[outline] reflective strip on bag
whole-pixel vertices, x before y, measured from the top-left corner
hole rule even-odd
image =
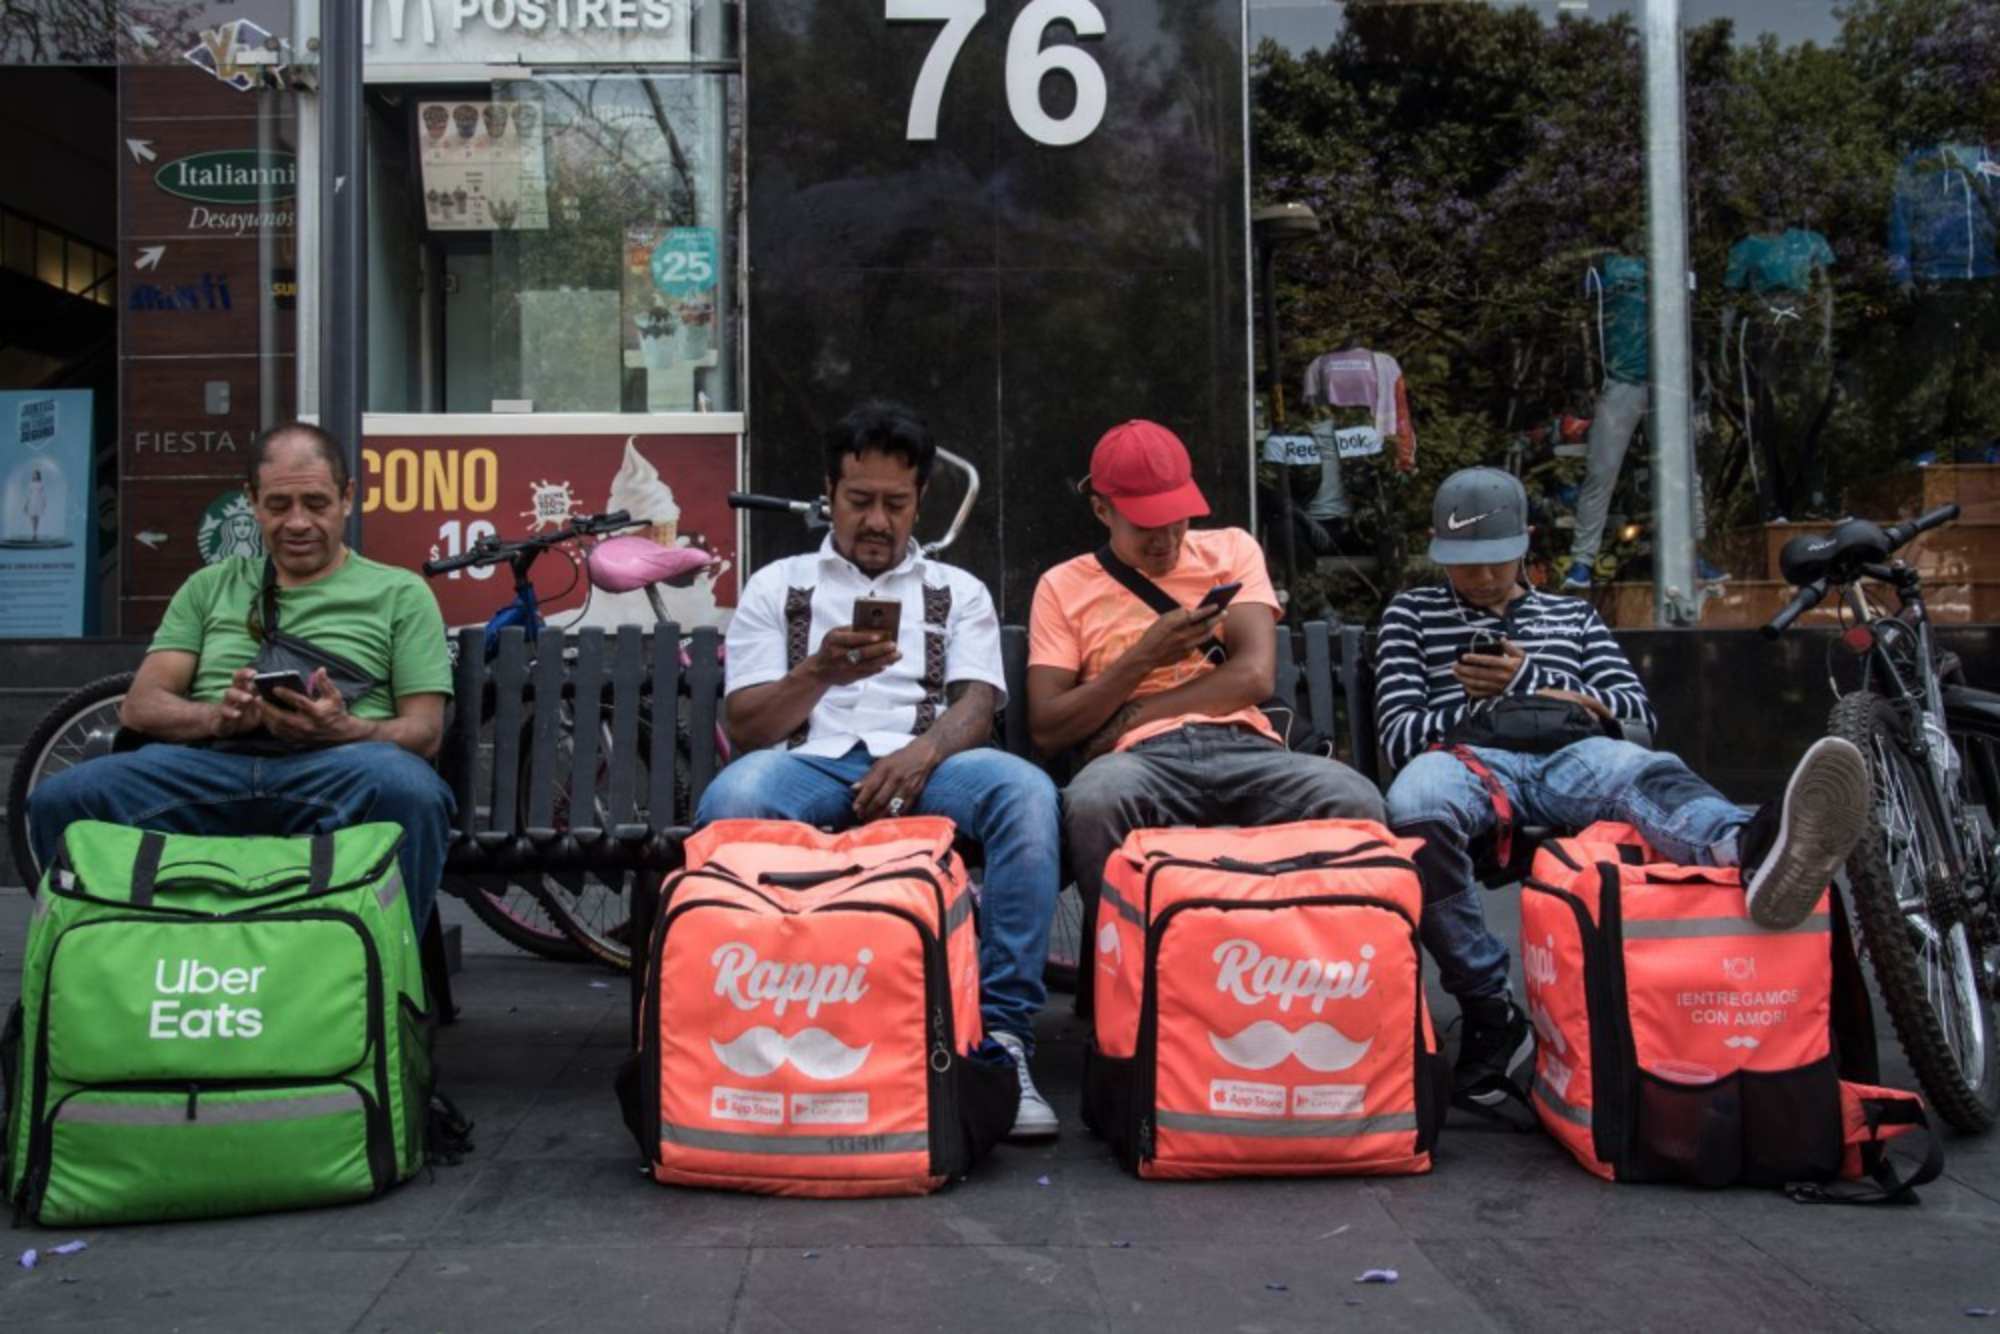
[[[1742,936],[1773,936],[1827,934],[1830,930],[1830,914],[1817,912],[1796,927],[1785,930],[1773,930],[1759,926],[1746,918],[1701,918],[1646,920],[1627,919],[1621,926],[1626,939],[1685,939]]]
[[[1147,925],[1146,920],[1140,909],[1124,900],[1116,891],[1110,882],[1106,881],[1101,887],[1100,896],[1100,904],[1102,908],[1108,908],[1118,916],[1123,918],[1142,928]]]
[[[189,1117],[187,1099],[175,1095],[172,1101],[145,1104],[68,1102],[57,1115],[57,1122],[136,1126],[188,1123],[200,1125],[242,1124],[344,1114],[364,1110],[362,1095],[351,1088],[296,1096],[241,1102],[202,1101],[197,1094],[195,1117]],[[228,1096],[219,1092],[209,1095],[211,1099]]]
[[[661,1140],[696,1149],[781,1156],[817,1156],[842,1157],[897,1153],[928,1152],[930,1145],[928,1132],[838,1136],[771,1136],[684,1126],[662,1121],[660,1125]]]
[[[1546,1082],[1537,1077],[1533,1084],[1532,1093],[1548,1110],[1563,1120],[1585,1129],[1592,1128],[1592,1114],[1590,1109],[1573,1105],[1554,1093]]]
[[[1370,1117],[1322,1118],[1256,1119],[1161,1110],[1156,1118],[1159,1128],[1195,1133],[1283,1139],[1320,1138],[1352,1138],[1379,1134],[1413,1132],[1419,1127],[1415,1113],[1395,1113]]]
[[[975,907],[971,893],[961,893],[948,907],[945,915],[942,934],[948,936],[974,916]]]
[[[399,870],[391,870],[377,894],[378,903],[385,911],[403,895],[403,881]]]

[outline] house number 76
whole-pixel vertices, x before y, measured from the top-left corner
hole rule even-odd
[[[1060,147],[1079,143],[1099,128],[1106,110],[1106,86],[1102,68],[1090,55],[1075,45],[1042,46],[1049,28],[1058,23],[1068,24],[1079,38],[1100,37],[1107,31],[1104,17],[1092,0],[1034,0],[1021,11],[1009,35],[1005,71],[1008,106],[1019,129],[1039,143]],[[951,70],[968,37],[986,15],[987,0],[885,0],[887,20],[943,23],[943,27],[925,61],[912,94],[907,125],[908,140],[935,140],[941,103]],[[1042,102],[1042,83],[1049,73],[1066,72],[1076,84],[1076,103],[1066,116],[1050,116]]]

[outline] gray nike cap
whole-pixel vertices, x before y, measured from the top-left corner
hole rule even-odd
[[[1441,565],[1495,564],[1523,557],[1528,547],[1527,496],[1518,478],[1498,468],[1480,467],[1455,472],[1440,485],[1434,499],[1433,520],[1434,533],[1429,550],[1430,559]]]

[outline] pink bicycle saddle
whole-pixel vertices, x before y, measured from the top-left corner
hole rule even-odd
[[[697,547],[668,547],[641,536],[621,536],[600,542],[591,549],[587,561],[590,578],[597,587],[613,593],[635,592],[657,582],[685,588],[710,566],[713,559],[709,553]]]

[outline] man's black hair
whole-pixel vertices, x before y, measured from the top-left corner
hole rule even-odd
[[[914,467],[919,490],[928,485],[936,457],[936,442],[926,422],[912,410],[897,403],[873,400],[860,405],[836,423],[826,436],[826,475],[831,483],[837,483],[842,476],[843,460],[877,450]]]
[[[262,433],[255,441],[248,455],[246,481],[247,488],[254,493],[258,486],[259,474],[277,442],[290,438],[301,439],[312,445],[316,453],[327,464],[337,491],[346,492],[350,477],[348,461],[344,450],[332,435],[318,426],[300,421],[287,421],[279,424]]]

